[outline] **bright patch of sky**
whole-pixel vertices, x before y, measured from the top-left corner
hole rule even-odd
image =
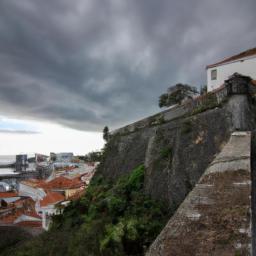
[[[28,120],[19,120],[2,117],[0,120],[0,155],[8,155],[24,153],[42,153],[47,155],[51,152],[72,152],[75,154],[79,154],[83,155],[91,151],[100,150],[104,144],[102,137],[102,133],[94,132],[84,132],[45,122],[41,122]],[[26,131],[26,133],[21,133],[21,131]],[[5,131],[13,131],[10,133]]]
[[[38,132],[36,125],[31,122],[13,119],[2,117],[0,117],[0,133],[1,131],[1,130],[5,130],[16,131]]]

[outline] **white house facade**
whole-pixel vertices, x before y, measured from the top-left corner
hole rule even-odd
[[[208,92],[216,89],[222,85],[223,85],[225,80],[230,76],[235,73],[238,73],[246,76],[250,76],[252,79],[256,79],[256,48],[253,48],[241,53],[231,57],[225,59],[217,63],[210,65],[206,66],[207,72],[207,88]]]
[[[41,200],[40,201],[38,200],[35,205],[35,209],[38,215],[42,217],[42,228],[48,231],[51,220],[52,215],[58,214],[62,213],[60,211],[60,209],[56,208],[56,205],[64,201],[64,196],[58,193],[54,192],[48,192],[48,194]]]
[[[37,202],[35,206],[36,211],[42,218],[42,228],[46,230],[50,229],[49,228],[50,222],[50,217],[53,215],[58,214],[58,210],[56,209],[55,204],[50,204],[45,206],[41,206],[39,202]]]

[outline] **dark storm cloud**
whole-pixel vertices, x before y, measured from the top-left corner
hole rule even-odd
[[[218,60],[224,56],[230,55],[254,46],[256,41],[255,27],[256,19],[254,14],[256,7],[256,0],[247,0],[242,3],[238,0],[217,1],[207,0],[184,1],[152,0],[112,0],[108,1],[92,0],[44,0],[1,0],[0,5],[0,115],[47,120],[77,129],[86,130],[101,130],[105,124],[113,128],[157,111],[157,98],[170,85],[181,82],[199,86],[205,83],[205,66]]]

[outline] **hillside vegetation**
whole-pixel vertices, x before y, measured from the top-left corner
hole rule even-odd
[[[143,255],[148,247],[164,226],[168,219],[168,214],[164,207],[160,202],[152,201],[149,197],[144,194],[143,183],[144,185],[144,166],[139,166],[128,175],[121,177],[113,183],[108,182],[98,175],[92,181],[84,196],[78,200],[71,202],[61,215],[55,216],[51,230],[32,240],[20,246],[7,251],[4,255],[30,256],[34,255],[38,256],[43,255],[102,255]]]

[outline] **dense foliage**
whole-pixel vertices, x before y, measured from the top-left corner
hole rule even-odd
[[[198,93],[196,88],[189,85],[185,84],[178,83],[178,84],[168,88],[167,93],[162,94],[159,98],[159,107],[168,107],[172,105],[179,104],[185,99],[187,99],[192,98],[195,94],[199,94]]]
[[[10,226],[0,226],[0,255],[6,248],[10,248],[15,246],[31,238],[32,237],[29,233],[22,229],[18,227]]]
[[[166,222],[168,215],[166,210],[161,203],[153,201],[143,193],[144,171],[144,167],[140,166],[131,172],[132,173],[119,179],[114,183],[106,182],[101,176],[94,179],[87,190],[85,195],[78,201],[73,201],[64,211],[62,215],[55,216],[51,230],[19,248],[15,254],[20,256],[29,255],[100,255],[108,256],[119,255],[143,255],[150,244],[158,234]]]

